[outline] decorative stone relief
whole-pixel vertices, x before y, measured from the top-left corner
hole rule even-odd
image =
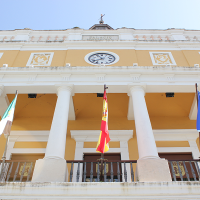
[[[29,65],[38,66],[50,66],[51,64],[51,63],[53,56],[54,53],[52,52],[44,52],[40,53],[31,53],[31,55],[28,61],[26,66],[31,66]]]
[[[69,81],[70,79],[71,74],[63,74],[62,76],[61,74],[62,80],[63,81]]]
[[[96,77],[99,82],[101,82],[105,80],[105,78],[106,74],[96,74]]]
[[[0,81],[2,81],[4,77],[4,74],[1,74],[0,77]]]
[[[173,82],[174,80],[174,74],[166,74],[164,75],[168,82]]]
[[[82,38],[82,40],[93,41],[108,41],[119,40],[119,36],[117,35],[83,35]]]
[[[171,53],[172,52],[149,52],[150,54],[153,65],[166,65],[168,64],[172,65],[176,65],[176,63]]]
[[[141,74],[130,74],[130,75],[132,79],[132,81],[137,82],[139,82]]]
[[[37,74],[35,75],[30,75],[28,78],[29,83],[30,82],[34,82],[36,80]]]

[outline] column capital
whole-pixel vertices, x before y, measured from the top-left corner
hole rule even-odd
[[[72,97],[73,95],[74,97],[73,88],[73,84],[68,84],[64,85],[55,85],[55,86],[57,90],[57,97],[59,94],[59,92],[64,91],[70,91]]]
[[[128,96],[131,96],[131,92],[134,91],[142,91],[144,94],[145,97],[146,89],[146,84],[129,84],[128,87]]]

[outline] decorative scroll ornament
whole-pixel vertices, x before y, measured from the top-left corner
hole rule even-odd
[[[162,53],[160,54],[153,54],[154,58],[156,64],[173,64],[170,57],[169,58],[169,54],[166,54]]]
[[[31,166],[31,163],[26,163],[25,170],[23,176],[28,176],[28,173]],[[21,175],[24,167],[24,164],[22,164],[19,171],[19,175]],[[32,170],[32,169],[31,168],[31,170]]]
[[[178,168],[177,162],[175,161],[173,162],[172,162],[175,173],[175,175],[179,177],[180,175]],[[183,162],[179,162],[179,166],[181,170],[182,176],[186,175],[185,174],[184,165],[183,167]]]

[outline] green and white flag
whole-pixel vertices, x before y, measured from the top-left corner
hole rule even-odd
[[[14,115],[15,106],[17,98],[18,93],[16,91],[16,95],[15,97],[7,109],[2,118],[0,122],[0,136],[3,133],[9,135],[10,133],[12,123]]]

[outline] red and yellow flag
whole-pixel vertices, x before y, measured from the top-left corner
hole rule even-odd
[[[104,91],[103,102],[103,113],[101,125],[101,130],[99,138],[96,149],[97,152],[99,152],[103,153],[108,151],[109,149],[109,145],[108,143],[110,140],[108,129],[108,106],[107,101],[106,90]]]

